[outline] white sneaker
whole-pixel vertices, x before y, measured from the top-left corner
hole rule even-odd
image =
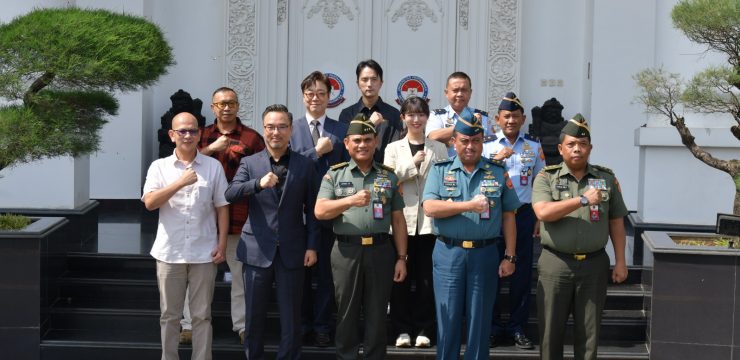
[[[409,334],[405,333],[401,333],[396,340],[395,346],[397,347],[406,348],[411,346],[411,340]]]
[[[420,335],[416,337],[415,346],[415,347],[422,348],[428,348],[431,346],[431,342],[429,338],[425,336],[421,335]]]

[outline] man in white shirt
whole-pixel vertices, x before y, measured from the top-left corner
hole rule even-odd
[[[155,241],[150,253],[157,261],[157,273],[161,312],[160,321],[162,349],[162,359],[178,359],[179,322],[183,312],[183,306],[188,286],[193,332],[193,359],[211,359],[212,328],[211,323],[211,306],[215,284],[216,264],[224,261],[229,223],[228,204],[224,196],[227,184],[222,165],[216,160],[201,154],[196,150],[201,134],[195,117],[185,112],[174,116],[169,136],[176,146],[172,156],[154,161],[149,168],[143,191],[142,200],[149,211],[159,209],[159,222]]]

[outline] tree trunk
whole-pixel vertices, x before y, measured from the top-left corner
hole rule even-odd
[[[735,194],[733,210],[733,214],[735,215],[739,215],[740,217],[740,173],[736,173],[733,177],[734,182],[736,190],[735,189]]]

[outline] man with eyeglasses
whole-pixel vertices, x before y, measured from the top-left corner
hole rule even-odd
[[[202,154],[213,157],[219,161],[223,167],[228,182],[232,180],[243,157],[262,151],[266,147],[259,133],[243,124],[238,116],[239,104],[237,95],[233,89],[226,87],[220,87],[213,92],[211,108],[216,118],[213,124],[204,128],[199,147]],[[226,252],[226,260],[232,277],[231,284],[231,308],[232,330],[238,334],[242,345],[244,340],[244,292],[241,263],[236,260],[236,250],[239,240],[239,235],[248,215],[248,201],[240,201],[229,206],[230,220]],[[182,322],[181,343],[189,343],[191,338],[189,309],[186,302],[184,318]]]
[[[150,253],[157,261],[157,275],[161,312],[160,320],[162,352],[162,359],[178,359],[178,330],[187,291],[191,310],[193,338],[193,350],[192,359],[211,359],[212,330],[211,321],[211,306],[217,270],[216,264],[224,261],[229,221],[228,203],[224,195],[227,185],[223,169],[219,162],[200,153],[197,148],[200,132],[196,118],[191,113],[183,112],[174,117],[169,135],[176,147],[171,156],[154,161],[149,168],[143,190],[142,200],[149,211],[159,209],[159,222],[156,237]]]
[[[244,264],[243,269],[246,290],[246,335],[244,348],[247,359],[264,359],[264,337],[268,307],[275,283],[280,321],[280,339],[276,359],[301,359],[301,306],[304,278],[304,267],[310,267],[317,261],[318,227],[313,212],[317,189],[314,163],[306,157],[292,150],[288,146],[292,130],[292,117],[285,106],[277,104],[266,107],[262,116],[267,149],[242,159],[236,175],[226,191],[226,199],[234,203],[248,199],[250,206],[250,214],[244,226],[237,252],[238,259]]]
[[[348,124],[357,114],[361,113],[372,122],[377,130],[378,142],[374,157],[375,161],[383,164],[385,149],[388,144],[401,138],[400,135],[403,129],[403,124],[400,119],[400,114],[399,110],[389,104],[384,102],[380,96],[380,90],[383,84],[383,71],[380,65],[374,60],[369,59],[359,62],[356,68],[356,82],[361,94],[360,100],[355,104],[344,108],[340,114],[339,121]]]
[[[472,94],[472,83],[470,78],[465,72],[457,71],[448,76],[444,92],[449,104],[444,108],[433,110],[427,123],[426,128],[427,137],[448,145],[448,155],[452,157],[455,153],[453,134],[453,130],[455,125],[462,113],[466,109],[472,113],[481,115],[481,121],[484,136],[494,133],[489,122],[487,112],[481,110],[468,107]]]
[[[291,149],[308,157],[315,162],[317,178],[316,192],[323,176],[332,165],[348,160],[349,156],[343,145],[343,139],[347,131],[347,125],[327,117],[326,113],[331,85],[329,79],[321,72],[313,71],[300,83],[306,115],[295,121],[290,143]],[[313,341],[317,346],[324,347],[331,345],[332,317],[334,309],[334,288],[329,257],[334,240],[331,221],[321,221],[317,266],[308,270],[304,285],[303,314],[303,326],[304,338],[308,338],[313,331]],[[315,291],[311,291],[314,278],[317,285]]]
[[[467,333],[465,359],[489,359],[488,339],[490,334],[493,305],[496,295],[498,278],[509,276],[515,271],[516,228],[514,211],[521,205],[503,164],[481,156],[483,147],[483,128],[480,121],[480,115],[464,109],[454,128],[452,137],[457,156],[435,163],[429,173],[423,194],[422,203],[425,214],[433,219],[434,233],[438,234],[433,253],[433,283],[438,324],[437,359],[458,359],[460,354],[462,332]],[[505,255],[500,263],[497,244],[505,241]],[[468,329],[462,330],[463,318]]]

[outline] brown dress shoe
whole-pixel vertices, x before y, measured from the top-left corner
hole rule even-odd
[[[182,329],[179,336],[179,343],[182,344],[192,344],[192,330],[186,329]]]

